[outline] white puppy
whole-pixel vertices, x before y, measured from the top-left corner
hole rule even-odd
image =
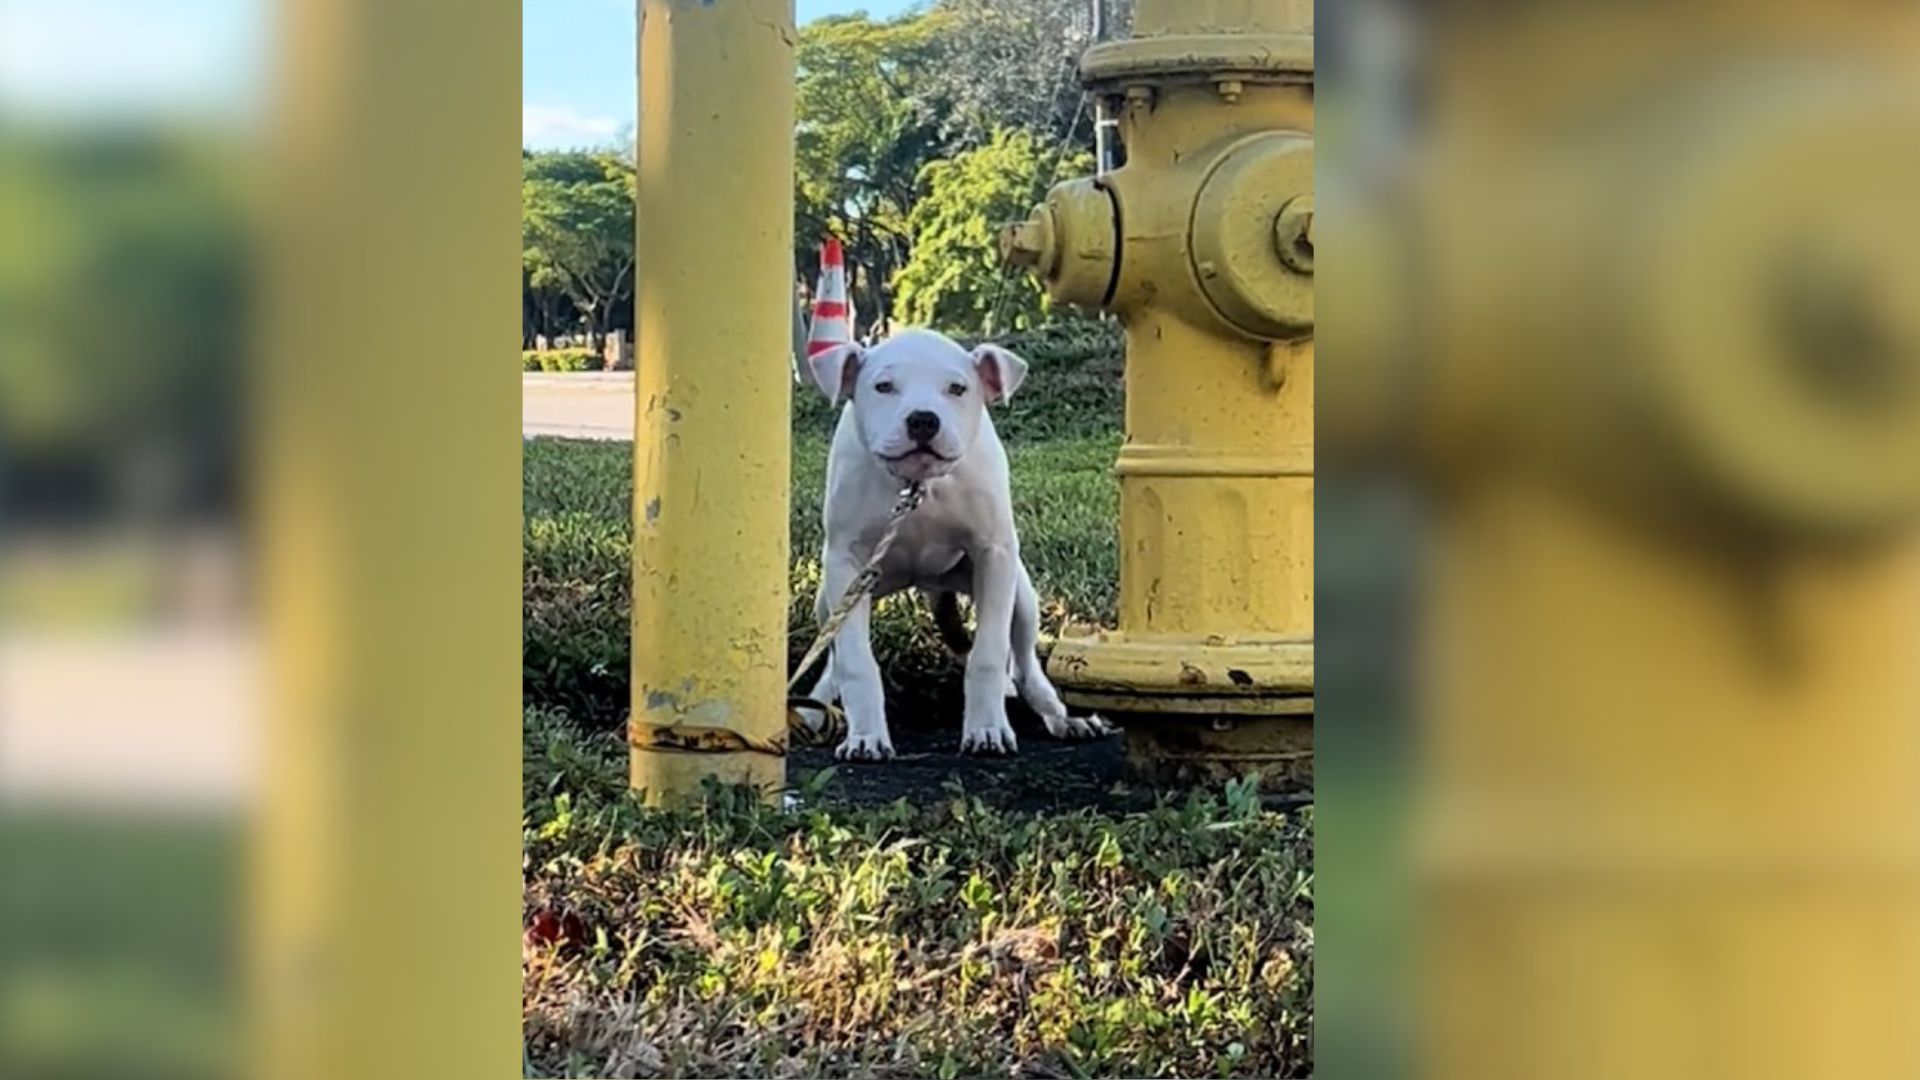
[[[924,482],[926,499],[907,519],[884,562],[873,600],[915,586],[931,594],[968,593],[974,598],[978,628],[967,660],[962,751],[972,753],[1014,753],[1017,741],[1006,714],[1007,679],[1056,738],[1088,738],[1112,731],[1102,720],[1070,718],[1037,657],[1038,600],[1022,560],[1012,511],[1007,454],[985,409],[1008,400],[1026,376],[1027,362],[1005,349],[985,344],[970,354],[945,336],[926,330],[907,330],[872,348],[847,344],[810,359],[811,375],[832,402],[843,407],[828,463],[822,586],[815,609],[823,621],[872,556],[905,483]],[[837,752],[842,759],[881,760],[892,756],[881,674],[869,638],[871,599],[857,606],[838,632],[825,670],[810,697],[820,702],[842,701],[849,732]]]

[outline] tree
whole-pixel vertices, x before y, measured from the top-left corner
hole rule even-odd
[[[1023,128],[1057,142],[1070,136],[1083,96],[1077,76],[1077,61],[1092,42],[1091,0],[940,0],[933,13],[940,30],[935,42],[930,91],[949,100],[941,131],[950,140],[963,147],[983,146],[996,130],[1009,127]],[[1129,4],[1108,0],[1118,34]]]
[[[0,253],[0,502],[11,524],[154,514],[150,522],[232,510],[241,488],[243,385],[249,290],[244,154],[231,140],[180,131],[17,129],[0,136],[0,201],[8,222]]]
[[[563,294],[587,324],[590,335],[600,336],[614,325],[616,311],[632,297],[635,250],[635,173],[630,160],[617,153],[571,151],[523,154],[523,274],[526,290],[535,298]]]
[[[1030,130],[1002,129],[983,147],[925,166],[921,179],[926,191],[909,216],[913,255],[894,280],[897,315],[905,322],[961,333],[997,333],[1036,325],[1048,310],[1044,292],[1027,274],[1004,274],[998,244],[999,225],[1027,217],[1036,198],[1058,178],[1088,171],[1093,163],[1085,152],[1074,152],[1064,160]]]
[[[846,243],[856,307],[865,322],[885,318],[888,306],[884,286],[911,253],[908,219],[918,194],[918,181],[925,164],[950,149],[941,132],[942,103],[932,71],[942,19],[923,15],[877,23],[860,15],[819,20],[801,29],[798,50],[796,212],[796,263],[806,273],[817,268],[816,244],[830,233]]]
[[[829,233],[847,242],[853,298],[863,321],[857,332],[888,316],[978,331],[997,287],[997,225],[1024,216],[1049,182],[1068,173],[1051,167],[1051,158],[1076,139],[1092,140],[1074,65],[1090,39],[1089,0],[939,0],[929,11],[881,23],[860,15],[816,21],[801,30],[798,59],[796,218],[797,266],[809,281],[816,270],[816,244]],[[1043,310],[1038,291],[1023,280],[1008,285],[1017,321],[1030,321]],[[1042,156],[1048,158],[1049,176],[1039,177]]]

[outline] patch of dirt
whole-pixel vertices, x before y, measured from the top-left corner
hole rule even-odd
[[[885,763],[838,762],[831,746],[795,748],[789,757],[791,773],[797,786],[810,774],[832,766],[837,772],[819,799],[829,804],[878,805],[904,798],[918,806],[953,798],[949,783],[957,780],[967,793],[1009,810],[1037,811],[1094,808],[1119,811],[1152,805],[1155,789],[1132,781],[1126,766],[1123,735],[1084,742],[1064,742],[1051,739],[1035,724],[1031,728],[1016,721],[1020,753],[1008,758],[962,756],[959,725],[932,730],[903,725],[893,728],[896,759]]]

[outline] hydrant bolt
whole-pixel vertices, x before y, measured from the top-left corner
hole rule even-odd
[[[1314,213],[1312,195],[1298,197],[1288,202],[1275,219],[1274,236],[1276,250],[1282,262],[1290,269],[1302,274],[1310,275],[1314,274],[1314,250],[1312,230]]]

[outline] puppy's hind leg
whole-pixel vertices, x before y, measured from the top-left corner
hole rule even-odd
[[[942,640],[956,656],[965,659],[972,647],[972,636],[966,628],[957,593],[950,591],[928,591],[921,594],[933,613],[935,624]],[[1010,657],[1003,697],[1013,699],[1019,696],[1016,661]]]
[[[961,744],[962,753],[989,754],[1012,754],[1017,752],[1017,739],[1008,719],[1004,690],[1010,651],[1010,634],[1019,565],[1017,552],[1005,544],[973,552],[974,596],[977,614],[975,638],[968,658],[965,685],[965,714]]]
[[[1020,696],[1042,720],[1049,734],[1058,739],[1087,739],[1111,734],[1114,729],[1099,717],[1076,718],[1070,716],[1046,674],[1037,652],[1039,608],[1037,593],[1026,568],[1021,564],[1017,575],[1011,631],[1011,659]]]

